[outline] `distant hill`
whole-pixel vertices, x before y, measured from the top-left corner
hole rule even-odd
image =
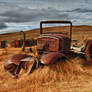
[[[81,36],[84,35],[88,35],[89,38],[91,38],[92,34],[89,32],[92,32],[92,26],[88,26],[84,25],[82,26],[73,26],[73,28],[72,35],[74,39],[76,39],[80,40]],[[23,33],[19,32],[16,32],[14,33],[0,34],[0,42],[2,40],[6,40],[7,42],[11,42],[13,40],[23,39]],[[62,32],[63,31],[68,32],[69,28],[68,26],[55,26],[57,27],[52,27],[44,28],[44,32]],[[38,29],[33,29],[35,30],[31,30],[25,31],[26,35],[26,39],[36,38],[35,39],[40,35],[40,30]]]

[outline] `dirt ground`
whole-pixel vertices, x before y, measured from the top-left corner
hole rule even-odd
[[[54,64],[47,66],[37,68],[32,74],[28,74],[28,71],[24,71],[23,69],[19,75],[19,79],[15,79],[11,78],[8,74],[4,69],[4,66],[5,62],[9,56],[10,56],[17,53],[23,53],[21,50],[21,48],[16,48],[8,47],[4,49],[0,49],[0,92],[92,92],[92,64],[87,62],[85,59],[80,57],[81,56],[76,56],[76,57],[66,61],[59,61]],[[79,41],[81,40],[83,35],[87,36],[88,39],[92,39],[92,26],[74,26],[73,29],[73,38],[78,40]],[[12,34],[0,35],[0,40],[7,40],[8,44],[13,40],[18,39],[20,39],[22,36],[22,34],[18,33],[14,33],[16,34]],[[26,32],[27,39],[28,38],[36,38],[39,34],[39,30],[34,30],[32,31]],[[60,27],[56,27],[53,29],[54,28],[49,28],[57,31],[60,29]],[[62,27],[60,31],[63,30],[68,30],[68,27]],[[27,54],[31,54],[29,53],[26,51]],[[48,30],[47,28],[46,30]]]

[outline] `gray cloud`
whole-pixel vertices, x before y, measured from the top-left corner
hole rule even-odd
[[[50,20],[54,19],[54,20],[58,19],[59,20],[66,19],[74,21],[76,23],[78,23],[80,21],[84,23],[84,21],[89,21],[91,24],[90,20],[91,22],[92,16],[91,17],[92,10],[91,6],[92,4],[92,0],[0,0],[0,20],[1,24],[3,24],[7,22],[8,23],[19,23],[34,22],[34,24],[39,24],[36,22],[40,22],[40,20]],[[90,16],[89,18],[89,14],[90,12]]]
[[[41,10],[35,9],[24,9],[26,8],[19,9],[13,10],[15,11],[11,10],[1,14],[0,15],[2,17],[2,21],[7,22],[24,22],[35,21],[39,21],[43,19],[68,19],[69,18],[68,14],[60,12],[60,11],[53,8],[48,7],[50,8],[46,9],[39,9]]]
[[[70,11],[66,11],[69,12],[74,12],[83,13],[92,12],[92,9],[87,9],[77,8]]]

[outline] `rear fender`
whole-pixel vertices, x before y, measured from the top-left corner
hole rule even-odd
[[[92,63],[92,41],[90,41],[87,45],[85,51],[85,56],[87,60],[87,61],[91,61]]]
[[[46,54],[41,57],[40,61],[41,63],[46,65],[51,64],[57,61],[61,58],[62,58],[63,54],[62,54],[58,52],[50,52]]]

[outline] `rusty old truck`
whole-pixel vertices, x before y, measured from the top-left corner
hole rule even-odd
[[[12,70],[11,73],[15,75],[17,73],[17,75],[20,71],[21,67],[22,67],[26,68],[27,64],[25,63],[28,61],[32,61],[32,59],[34,63],[30,71],[30,73],[36,68],[36,64],[40,64],[47,65],[54,63],[59,60],[63,61],[62,60],[62,59],[64,56],[67,60],[67,58],[70,54],[71,52],[81,54],[85,56],[88,61],[92,61],[92,40],[85,40],[82,45],[81,47],[77,46],[77,44],[72,44],[73,41],[75,41],[75,40],[72,40],[72,22],[70,21],[41,21],[40,24],[40,36],[37,37],[37,48],[38,56],[36,57],[31,56],[27,55],[23,55],[23,54],[13,56],[8,60],[6,61],[5,68],[7,70]],[[69,29],[68,32],[70,33],[58,32],[53,32],[53,29],[52,32],[44,33],[43,30],[43,24],[58,24],[56,23],[61,24],[67,24],[69,25]],[[15,71],[15,70],[14,66],[15,64],[17,69],[16,72]],[[22,48],[25,49],[25,46]],[[23,36],[25,37],[25,35]],[[25,40],[25,38],[23,39]],[[74,42],[76,43],[78,42]],[[15,72],[15,74],[13,73]],[[32,50],[31,51],[32,53]],[[38,62],[40,63],[37,63]]]

